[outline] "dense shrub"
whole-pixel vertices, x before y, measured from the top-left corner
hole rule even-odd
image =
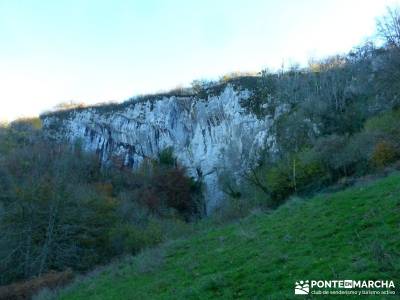
[[[152,223],[148,224],[144,227],[134,226],[136,225],[125,223],[118,223],[109,233],[110,245],[115,255],[119,255],[124,253],[135,254],[144,248],[152,246],[157,244],[162,241],[162,232],[160,227],[156,223]]]
[[[276,127],[276,131],[277,141],[280,148],[281,153],[286,153],[286,155],[295,152],[297,152],[304,147],[311,145],[316,138],[317,132],[313,123],[307,117],[302,111],[295,111],[297,112],[288,113],[283,115],[277,120]]]
[[[0,249],[2,260],[0,266],[1,273],[0,282],[5,282],[41,274],[53,269],[60,270],[70,267],[83,270],[93,265],[104,261],[107,255],[104,251],[106,245],[105,234],[115,221],[115,202],[108,199],[94,188],[91,184],[92,179],[91,170],[99,166],[89,166],[91,160],[88,155],[83,155],[78,161],[76,153],[60,145],[49,146],[46,142],[39,139],[30,145],[13,151],[2,163],[1,169],[8,174],[7,184],[0,187],[2,196],[1,201],[4,211],[0,218]]]
[[[173,147],[168,147],[164,149],[159,153],[158,160],[159,164],[164,166],[168,166],[172,167],[176,165],[177,161],[173,153]]]
[[[317,191],[328,184],[331,180],[329,173],[326,167],[315,150],[305,149],[293,158],[293,175],[295,182],[295,192],[300,193],[307,193],[311,191]]]
[[[267,188],[267,193],[269,197],[267,198],[268,206],[273,208],[279,205],[290,195],[294,193],[302,194],[318,190],[329,182],[330,178],[324,165],[315,151],[306,150],[281,161],[273,166],[264,167],[265,177],[265,185]]]
[[[294,191],[293,179],[290,173],[290,169],[287,165],[283,163],[279,165],[271,168],[267,171],[266,176],[266,180],[270,195],[270,201],[269,205],[272,207],[277,207],[281,202]]]
[[[37,299],[32,297],[41,290],[45,288],[48,290],[62,287],[70,282],[73,278],[73,274],[71,270],[68,270],[63,272],[50,272],[40,277],[25,281],[12,284],[5,286],[0,286],[0,299],[5,300]]]
[[[149,159],[143,162],[140,168],[134,172],[126,167],[113,168],[106,171],[106,177],[111,183],[114,189],[113,193],[124,198],[125,206],[129,202],[135,202],[139,203],[148,210],[148,214],[157,215],[161,217],[167,217],[173,215],[178,215],[186,220],[199,217],[204,213],[202,210],[203,203],[202,192],[202,183],[187,175],[186,169],[178,164],[172,148],[165,148],[159,155],[157,159]]]
[[[336,182],[345,180],[346,177],[364,175],[387,166],[400,158],[400,148],[399,137],[400,129],[398,125],[399,111],[390,111],[368,119],[360,132],[345,135],[333,134],[314,137],[314,142],[309,146],[311,142],[292,144],[290,152],[290,141],[297,138],[296,130],[292,132],[295,136],[287,140],[287,148],[284,155],[271,162],[269,158],[256,169],[249,173],[250,182],[259,188],[266,196],[266,202],[271,208],[279,205],[293,193],[303,194],[317,191]],[[302,144],[303,150],[297,150]]]
[[[371,166],[371,159],[374,149],[376,143],[381,139],[381,135],[377,133],[363,131],[352,136],[348,141],[347,145],[342,149],[344,161],[346,165],[347,171],[346,175],[351,176],[349,175],[361,176],[373,171],[373,166]]]
[[[381,168],[382,168],[397,160],[399,153],[398,149],[395,148],[391,143],[384,141],[377,143],[374,149],[374,151],[372,155],[372,162],[376,167]]]
[[[197,203],[193,201],[192,192],[196,187],[192,179],[186,176],[185,175],[185,170],[181,167],[178,167],[170,169],[165,169],[157,170],[157,174],[154,176],[157,182],[156,187],[156,191],[159,196],[166,205],[171,208],[176,209],[179,213],[183,215],[187,218],[198,213],[199,208]]]
[[[18,122],[2,128],[0,134],[0,285],[42,274],[52,270],[62,271],[68,268],[81,271],[90,269],[95,265],[109,261],[113,256],[125,253],[136,253],[142,249],[161,242],[167,234],[163,227],[163,219],[174,220],[191,220],[193,215],[198,215],[201,198],[201,184],[187,176],[184,168],[178,165],[171,150],[164,151],[158,160],[147,162],[136,173],[121,165],[102,166],[97,155],[84,152],[78,142],[73,146],[47,140],[38,128],[30,122]]]
[[[319,138],[314,145],[313,149],[316,154],[318,158],[324,165],[335,177],[339,177],[347,174],[347,168],[346,170],[347,163],[346,158],[346,154],[343,150],[347,144],[347,138],[345,137],[334,134]]]
[[[367,120],[364,127],[366,132],[380,134],[393,143],[398,146],[400,146],[400,128],[399,124],[400,116],[400,110],[395,110],[393,111],[389,111]]]

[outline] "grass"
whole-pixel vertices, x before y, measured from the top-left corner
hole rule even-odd
[[[258,299],[290,299],[294,298],[313,299],[313,296],[294,296],[294,281],[310,279],[318,280],[345,279],[361,280],[380,279],[394,280],[399,295],[400,277],[400,173],[395,173],[388,177],[365,185],[359,185],[337,193],[320,195],[308,200],[297,199],[288,203],[271,213],[253,215],[234,224],[213,228],[204,229],[190,238],[174,241],[164,245],[153,254],[149,252],[106,268],[97,275],[85,278],[59,293],[57,298],[65,300],[82,299]],[[375,299],[385,299],[382,295]],[[146,267],[146,259],[150,265]],[[350,295],[345,299],[353,299]]]

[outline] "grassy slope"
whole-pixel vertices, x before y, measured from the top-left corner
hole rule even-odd
[[[87,279],[62,292],[61,299],[275,299],[307,298],[303,296],[294,297],[294,284],[295,280],[317,279],[393,279],[398,289],[400,276],[400,174],[397,173],[368,185],[356,187],[330,195],[321,195],[306,201],[292,201],[270,214],[254,215],[238,223],[201,232],[186,240],[175,241],[164,247],[165,257],[160,260],[160,252],[153,253],[147,259],[149,264],[160,265],[154,269],[150,268],[139,271],[140,262],[133,260],[131,262],[111,267],[99,275]]]

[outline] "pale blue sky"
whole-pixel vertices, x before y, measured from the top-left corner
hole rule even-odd
[[[306,63],[310,57],[319,57],[340,52],[346,52],[375,32],[375,17],[385,14],[385,7],[399,2],[390,0],[177,0],[56,0],[0,0],[0,119],[13,119],[19,116],[36,115],[60,102],[72,100],[93,103],[111,100],[124,100],[136,94],[161,91],[180,85],[188,85],[193,79],[208,78],[213,79],[232,71],[258,71],[265,67],[276,68],[285,63],[295,62]]]

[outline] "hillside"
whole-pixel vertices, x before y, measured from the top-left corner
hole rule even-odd
[[[269,214],[257,213],[235,224],[209,229],[204,228],[190,238],[175,241],[156,249],[146,251],[134,258],[108,267],[99,273],[87,277],[61,292],[60,299],[256,299],[287,299],[294,298],[294,285],[297,280],[322,280],[345,279],[359,280],[380,279],[394,280],[398,293],[400,274],[400,242],[398,237],[400,222],[400,173],[395,173],[389,177],[370,183],[358,184],[351,188],[332,194],[323,194],[308,200],[294,199]]]

